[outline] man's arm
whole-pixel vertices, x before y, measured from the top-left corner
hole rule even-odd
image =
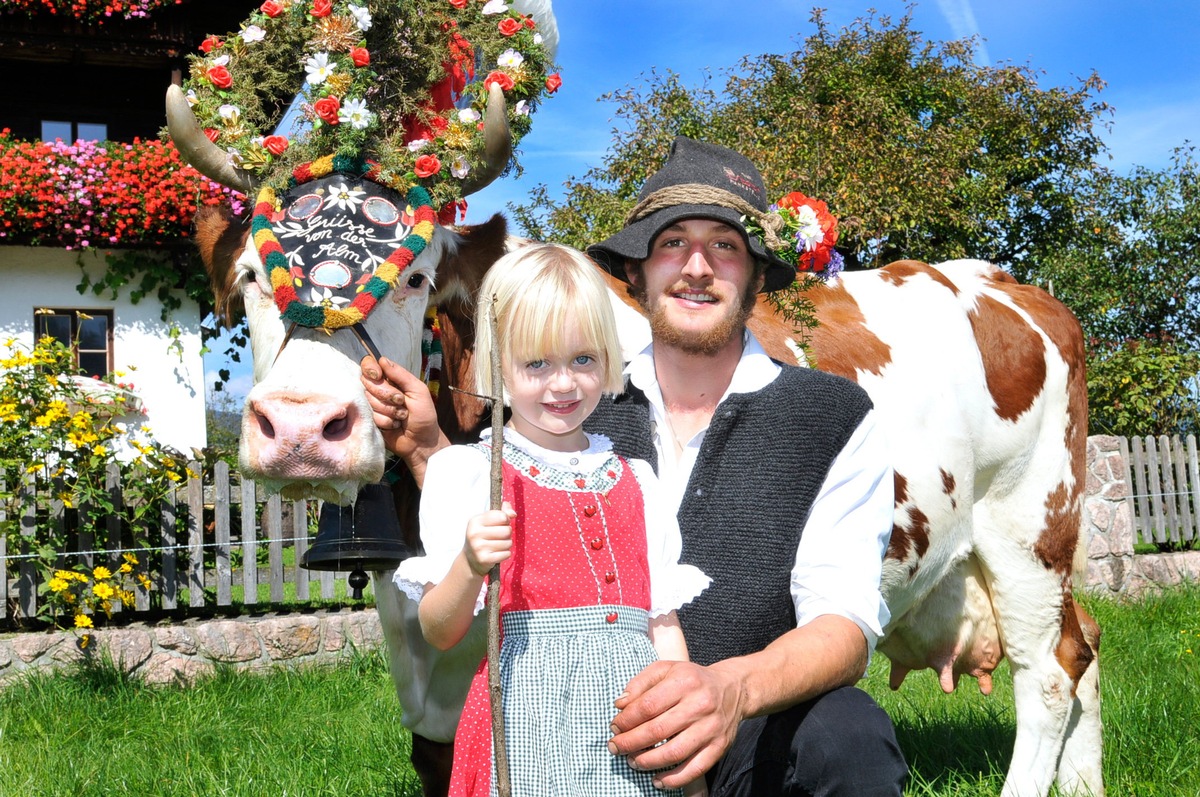
[[[383,436],[387,449],[404,460],[419,487],[423,484],[426,464],[433,453],[451,444],[438,426],[436,408],[428,388],[423,381],[386,357],[379,361],[368,355],[360,362],[362,383],[373,412],[373,420]]]
[[[710,770],[732,744],[741,720],[775,712],[810,699],[838,687],[855,684],[868,664],[867,642],[856,624],[845,618],[827,614],[785,634],[758,653],[732,658],[705,667],[685,662],[655,662],[630,681],[624,694],[615,702],[619,711],[612,723],[614,735],[609,744],[610,752],[627,755],[634,768],[646,770],[674,767],[656,779],[656,785],[676,789]]]

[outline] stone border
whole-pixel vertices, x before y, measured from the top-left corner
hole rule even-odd
[[[1112,436],[1093,436],[1088,438],[1087,463],[1083,525],[1086,531],[1086,570],[1082,585],[1087,589],[1103,593],[1135,595],[1145,590],[1176,586],[1187,580],[1200,582],[1200,551],[1135,555],[1133,513],[1129,498],[1132,493],[1126,481],[1127,466],[1120,452],[1119,438]]]
[[[125,670],[139,676],[148,684],[189,684],[199,677],[213,672],[217,665],[228,665],[240,670],[262,671],[280,666],[327,666],[357,650],[375,650],[384,645],[378,614],[373,608],[333,612],[224,619],[156,625],[138,623],[125,627],[95,630],[83,631],[56,631],[8,634],[0,637],[0,682],[30,670],[48,668],[55,669],[108,655]]]

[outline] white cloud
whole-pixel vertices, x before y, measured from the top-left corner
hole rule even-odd
[[[975,60],[978,65],[986,66],[992,64],[987,46],[981,35],[970,0],[936,0],[939,9],[949,25],[955,38],[963,38],[976,37],[977,45]]]

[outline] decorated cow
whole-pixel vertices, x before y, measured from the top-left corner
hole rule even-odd
[[[359,360],[373,349],[418,374],[440,364],[439,419],[450,436],[477,426],[483,406],[446,385],[470,390],[471,304],[484,271],[511,243],[500,217],[475,227],[451,227],[464,197],[500,174],[535,108],[560,82],[549,71],[555,20],[542,4],[440,0],[388,4],[267,0],[237,35],[208,40],[193,62],[189,91],[168,91],[168,125],[181,154],[201,172],[257,198],[249,224],[213,210],[197,218],[197,242],[214,282],[218,308],[243,309],[249,322],[256,384],[246,400],[240,457],[243,472],[288,497],[314,497],[343,504],[384,475],[388,457],[359,380]],[[905,261],[813,284],[804,294],[818,319],[807,352],[795,344],[795,324],[762,299],[749,325],[774,358],[808,363],[859,382],[875,401],[894,455],[897,506],[882,586],[893,617],[878,648],[893,661],[892,685],[897,688],[909,670],[932,667],[948,692],[965,672],[989,692],[991,673],[1006,654],[1013,665],[1018,734],[1004,794],[1045,795],[1055,781],[1064,793],[1101,794],[1097,627],[1071,599],[1072,574],[1079,545],[1086,407],[1081,334],[1073,316],[1054,299],[977,260],[930,266]],[[413,604],[392,585],[388,573],[375,573],[375,593],[406,727],[413,729],[413,758],[428,794],[444,792],[444,757],[480,647],[471,638],[444,656],[424,645]],[[639,348],[649,331],[621,285],[613,292],[627,351]],[[300,133],[264,130],[279,91],[296,93]],[[401,472],[395,494],[409,544],[417,550],[413,486]],[[422,362],[422,342],[440,345],[441,363]]]

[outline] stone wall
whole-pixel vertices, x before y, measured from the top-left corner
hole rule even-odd
[[[188,683],[220,664],[254,671],[281,666],[317,666],[330,664],[356,650],[374,650],[383,644],[378,614],[373,610],[347,610],[334,612],[225,619],[154,625],[139,623],[120,628],[77,631],[10,634],[0,637],[0,681],[34,668],[58,668],[90,658],[96,660],[105,655],[151,684]]]
[[[1135,594],[1144,590],[1178,585],[1185,580],[1200,581],[1200,551],[1159,554],[1134,555],[1134,518],[1129,498],[1133,491],[1126,482],[1127,467],[1120,451],[1119,438],[1110,436],[1093,436],[1088,438],[1087,457],[1087,480],[1085,488],[1084,525],[1087,530],[1086,565],[1083,586],[1101,592]]]

